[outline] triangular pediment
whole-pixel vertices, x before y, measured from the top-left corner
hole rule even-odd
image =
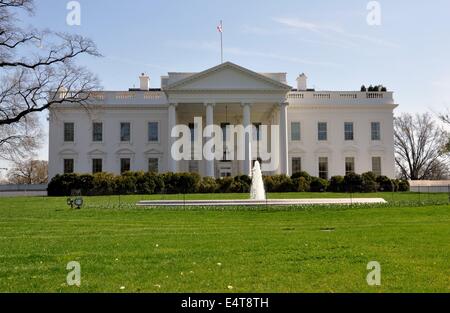
[[[106,155],[106,152],[102,151],[98,149],[95,149],[89,152],[88,153],[89,156],[101,156]]]
[[[175,90],[180,91],[187,90],[256,90],[289,91],[291,87],[283,83],[266,76],[247,69],[230,62],[227,62],[202,72],[191,75],[166,87],[166,91]]]
[[[150,149],[144,152],[145,155],[159,155],[163,154],[163,152],[159,150],[153,148],[151,149]]]

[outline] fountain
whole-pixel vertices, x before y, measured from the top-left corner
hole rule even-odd
[[[258,201],[262,201],[266,200],[266,195],[263,180],[259,161],[256,161],[254,167],[252,171],[252,183],[250,193],[250,199],[253,200]]]

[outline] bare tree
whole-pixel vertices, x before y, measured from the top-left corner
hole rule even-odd
[[[39,160],[28,160],[24,161],[18,161],[14,163],[14,165],[7,175],[9,183],[16,184],[43,184],[47,183],[48,179],[48,162]]]
[[[449,134],[442,128],[433,119],[429,113],[412,115],[405,113],[395,119],[394,128],[396,163],[400,171],[402,178],[414,180],[437,179],[445,178],[448,172],[448,167],[446,163],[446,158],[447,148],[449,141]]]
[[[0,0],[0,158],[7,159],[15,159],[11,152],[25,156],[25,152],[34,147],[38,146],[39,130],[38,120],[36,114],[45,110],[56,104],[67,103],[85,105],[89,99],[92,92],[98,89],[98,79],[85,68],[75,64],[76,60],[83,55],[100,56],[94,43],[90,40],[78,35],[72,35],[32,29],[24,29],[16,16],[18,10],[23,10],[31,14],[34,10],[34,0]]]

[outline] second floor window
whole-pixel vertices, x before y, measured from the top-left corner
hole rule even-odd
[[[372,122],[371,125],[371,138],[373,141],[377,141],[381,140],[381,131],[380,122]]]
[[[70,122],[71,123],[64,123],[64,142],[74,142],[74,123]]]
[[[148,141],[151,142],[158,142],[159,140],[158,123],[156,122],[150,122],[148,125]]]
[[[353,141],[354,139],[354,124],[351,122],[346,122],[344,125],[344,132],[345,140],[348,141]]]
[[[327,123],[325,122],[319,122],[318,125],[318,140],[321,141],[326,141],[328,140],[327,135]]]
[[[300,141],[301,139],[301,133],[300,126],[300,122],[292,122],[291,125],[291,141]]]
[[[94,123],[93,124],[93,141],[96,142],[102,142],[103,140],[103,124],[98,122]]]
[[[131,138],[131,127],[130,123],[126,122],[120,124],[120,141],[123,142],[130,142]]]

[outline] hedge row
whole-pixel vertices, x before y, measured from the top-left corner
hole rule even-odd
[[[249,193],[251,185],[251,178],[246,175],[216,179],[208,177],[201,178],[198,174],[190,173],[168,173],[160,174],[140,172],[128,172],[118,176],[109,173],[85,174],[67,174],[55,176],[48,185],[48,196],[68,196],[76,192],[85,195],[108,195],[119,194],[123,195],[138,194],[177,194],[200,193]],[[333,176],[330,181],[311,176],[305,172],[295,173],[290,177],[285,175],[265,176],[264,183],[267,192],[321,192],[325,191],[336,192],[365,192],[388,191],[409,191],[409,185],[408,181],[392,180],[384,176],[377,176],[370,172],[361,175],[351,174],[344,177],[340,176]]]

